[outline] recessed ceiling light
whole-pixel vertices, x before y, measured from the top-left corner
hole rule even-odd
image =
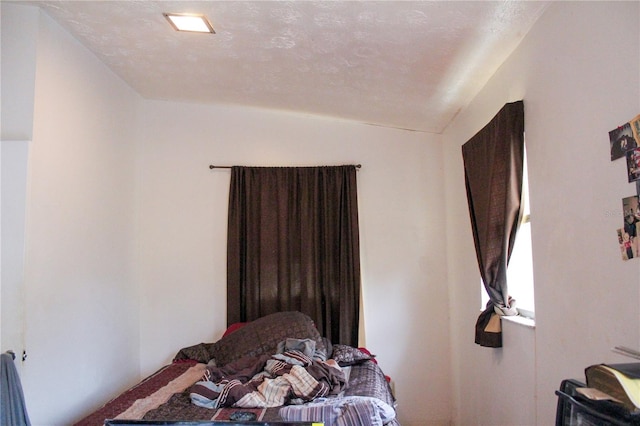
[[[163,13],[163,14],[175,30],[180,31],[210,33],[216,34],[213,27],[205,16],[201,14],[168,13]]]

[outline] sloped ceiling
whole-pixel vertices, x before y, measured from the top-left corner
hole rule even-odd
[[[540,1],[164,1],[133,1],[41,1],[23,2],[37,5],[64,27],[143,97],[150,99],[249,106],[326,116],[384,126],[441,134],[460,109],[465,107],[522,39],[548,3]],[[163,16],[163,12],[202,13],[209,18],[217,34],[182,33],[174,31]]]

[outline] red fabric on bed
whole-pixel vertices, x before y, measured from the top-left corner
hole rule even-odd
[[[377,359],[376,361],[375,357],[367,348],[363,347],[360,347],[357,349],[368,355],[372,357],[372,359],[371,360],[377,364]]]
[[[222,337],[224,337],[243,327],[248,323],[244,322],[239,322],[231,325],[227,328]]]

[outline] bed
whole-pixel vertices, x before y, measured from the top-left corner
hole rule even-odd
[[[164,424],[168,422],[233,421],[244,419],[262,422],[288,422],[305,421],[322,422],[326,425],[399,426],[396,416],[396,403],[387,378],[378,365],[374,356],[368,350],[344,345],[333,345],[320,335],[311,318],[300,312],[281,312],[266,316],[251,322],[231,325],[219,340],[213,343],[202,343],[179,349],[173,361],[80,420],[76,425],[104,425],[106,420],[124,420],[147,424]]]

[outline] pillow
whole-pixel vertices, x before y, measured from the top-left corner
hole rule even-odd
[[[258,356],[266,354],[275,354],[279,343],[289,338],[302,339],[313,339],[316,343],[316,348],[326,352],[323,341],[312,319],[301,312],[290,311],[271,314],[248,323],[232,332],[225,335],[211,346],[211,354],[215,358],[217,366],[222,366],[246,356]]]
[[[341,367],[354,365],[362,363],[369,360],[374,360],[375,355],[368,354],[356,348],[350,346],[338,344],[334,344],[332,357]]]
[[[246,322],[239,322],[232,324],[227,328],[222,337],[224,337],[243,327],[248,323]]]

